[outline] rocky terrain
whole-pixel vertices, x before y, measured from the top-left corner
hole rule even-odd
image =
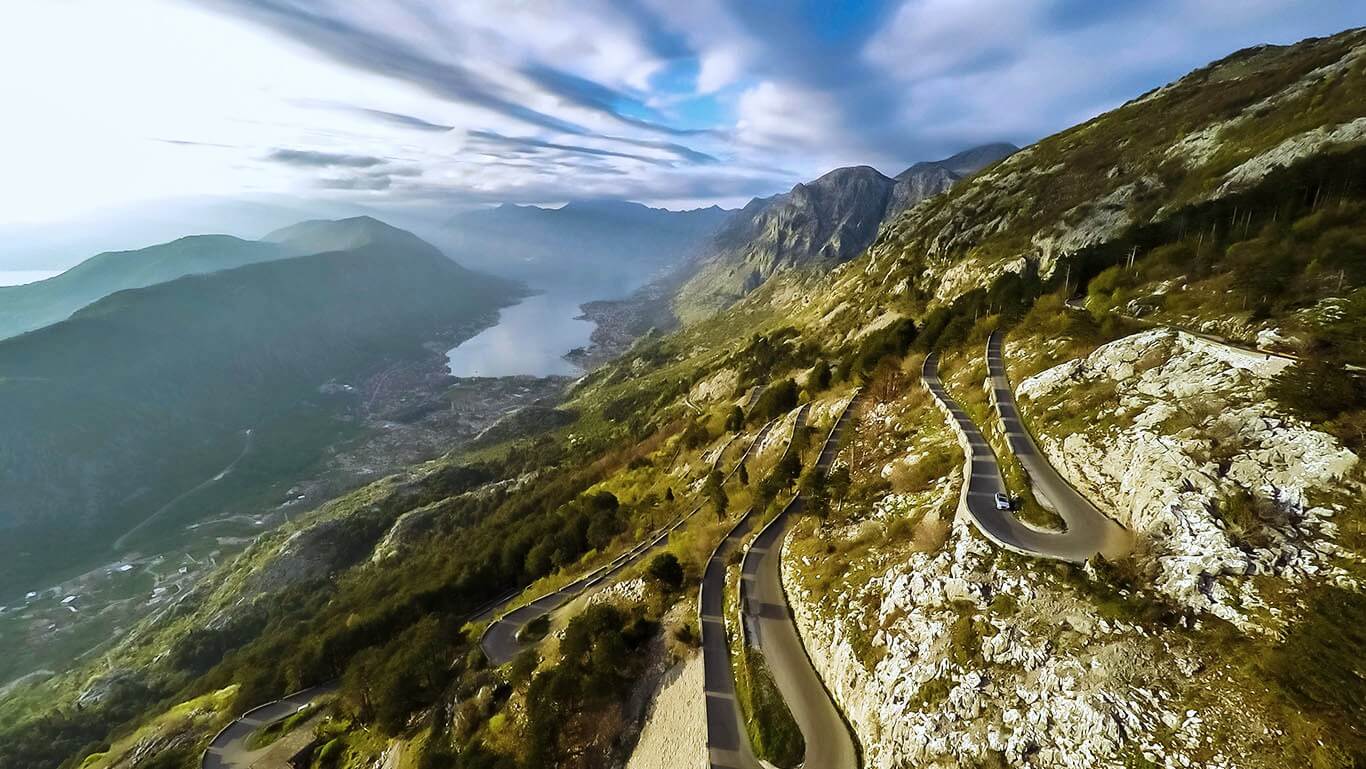
[[[1274,766],[1265,743],[1277,734],[1275,710],[1259,697],[1248,698],[1223,660],[1222,622],[1244,637],[1276,637],[1303,612],[1291,595],[1311,584],[1357,588],[1361,559],[1338,544],[1335,520],[1362,491],[1359,460],[1332,438],[1282,413],[1265,394],[1268,378],[1288,363],[1160,328],[1126,337],[1027,379],[1018,387],[1025,413],[1055,467],[1140,537],[1131,579],[1100,590],[1111,577],[1065,565],[1046,566],[994,548],[963,519],[956,519],[942,547],[900,542],[886,534],[888,521],[936,515],[933,488],[957,489],[953,472],[916,497],[891,493],[845,526],[824,527],[813,538],[839,552],[859,542],[877,541],[843,579],[823,580],[819,551],[803,543],[786,553],[784,577],[807,648],[862,741],[869,767],[956,766],[997,760],[1012,766]],[[912,442],[879,472],[891,478],[935,450],[922,431],[936,429],[886,407],[864,418],[863,430],[883,433],[888,448]],[[1251,515],[1230,509],[1229,498],[1251,508]]]
[[[936,302],[949,303],[981,282],[945,279],[947,275],[969,273],[990,279],[992,271],[1020,271],[1026,263],[1043,278],[1134,228],[1160,224],[1183,225],[1168,219],[1189,205],[1208,205],[1233,197],[1295,161],[1351,149],[1360,144],[1360,62],[1366,47],[1366,32],[1355,30],[1293,46],[1262,46],[1238,52],[1085,123],[1030,146],[889,225],[869,251],[868,269],[883,275],[895,264],[905,265]]]
[[[990,144],[968,150],[943,160],[917,163],[892,179],[867,166],[836,169],[811,182],[799,184],[787,193],[753,201],[731,217],[715,235],[710,251],[701,258],[698,271],[682,287],[673,307],[681,320],[689,323],[735,302],[781,270],[792,268],[827,270],[862,253],[878,233],[882,223],[919,202],[945,191],[960,179],[1011,154],[1017,148],[1008,144]]]
[[[1271,378],[1291,362],[1239,350],[1168,329],[1156,329],[1106,344],[1088,356],[1057,366],[1020,383],[1020,400],[1051,461],[1074,484],[1141,539],[1139,563],[1151,571],[1155,590],[1190,611],[1210,612],[1244,629],[1274,630],[1280,623],[1247,576],[1273,576],[1295,584],[1311,578],[1354,588],[1342,559],[1357,560],[1338,546],[1334,518],[1345,510],[1344,498],[1359,494],[1362,477],[1357,456],[1333,438],[1280,411],[1266,393]],[[1085,402],[1095,415],[1080,429],[1066,417]]]

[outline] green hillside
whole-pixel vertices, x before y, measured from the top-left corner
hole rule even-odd
[[[87,307],[67,320],[0,343],[0,452],[1,520],[6,531],[0,561],[4,584],[20,591],[26,579],[94,557],[115,557],[108,544],[182,492],[217,474],[245,450],[247,429],[253,430],[251,450],[273,458],[280,472],[296,469],[312,460],[320,446],[353,428],[335,419],[340,397],[319,394],[319,385],[376,370],[387,360],[422,354],[421,345],[440,332],[485,321],[515,294],[511,284],[463,269],[429,247],[402,248],[387,244],[278,260],[116,293]]]
[[[12,336],[63,320],[82,307],[116,291],[147,286],[188,275],[206,273],[284,257],[305,251],[289,251],[277,244],[249,241],[226,235],[197,235],[137,250],[101,253],[52,278],[27,285],[0,288],[0,338]]]
[[[273,231],[262,238],[262,242],[274,243],[296,254],[306,254],[355,249],[365,247],[386,248],[427,257],[441,256],[441,251],[410,232],[393,227],[370,216],[358,216],[339,220],[310,220]]]

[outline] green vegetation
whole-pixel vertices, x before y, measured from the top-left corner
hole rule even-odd
[[[665,590],[669,592],[676,592],[682,588],[684,579],[684,571],[676,556],[671,553],[661,553],[652,559],[647,568],[647,575]]]
[[[908,318],[901,318],[886,327],[868,334],[859,345],[852,359],[852,368],[865,376],[871,375],[878,364],[887,356],[900,356],[909,350],[911,344],[916,338],[916,325]]]
[[[725,519],[728,506],[728,499],[723,486],[723,476],[719,470],[712,470],[707,476],[704,482],[703,493],[712,507],[718,521]]]
[[[246,747],[251,750],[259,750],[272,744],[285,735],[293,731],[300,725],[317,715],[319,708],[315,705],[310,705],[287,717],[258,729],[249,736],[245,742]]]
[[[841,467],[829,473],[813,467],[800,478],[798,487],[804,501],[804,512],[821,519],[827,518],[831,511],[832,502],[842,500],[849,490],[850,480],[847,467]]]
[[[615,749],[611,737],[631,681],[643,665],[642,646],[655,630],[655,624],[638,613],[629,613],[614,606],[600,604],[588,608],[571,622],[560,645],[561,661],[535,676],[527,691],[526,765],[530,767],[603,767]]]
[[[794,380],[788,378],[776,381],[764,389],[749,412],[748,418],[751,423],[761,424],[784,414],[794,408],[798,401],[798,388]]]
[[[742,430],[746,422],[745,415],[742,409],[737,405],[732,408],[726,419],[725,426],[725,431],[733,433]]]
[[[92,747],[89,755],[79,762],[68,761],[67,764],[86,769],[106,769],[125,765],[146,741],[160,740],[170,747],[149,759],[161,769],[193,769],[198,766],[198,751],[194,745],[195,734],[220,727],[230,718],[227,708],[235,691],[231,688],[214,692],[166,709],[148,720],[145,724],[107,743]],[[12,764],[16,766],[41,766],[41,764]],[[27,754],[36,756],[36,750],[30,749]]]
[[[1359,452],[1366,448],[1366,377],[1323,361],[1310,361],[1284,369],[1273,381],[1269,393],[1282,407],[1308,421],[1322,424],[1351,448]]]
[[[801,732],[774,681],[762,653],[746,644],[740,654],[733,655],[737,695],[745,720],[748,736],[756,756],[784,769],[798,766],[804,758],[805,744]]]
[[[1300,621],[1292,625],[1283,642],[1273,647],[1268,655],[1250,658],[1272,686],[1297,744],[1309,754],[1308,766],[1344,765],[1337,761],[1359,762],[1366,753],[1366,667],[1360,652],[1366,642],[1366,597],[1362,593],[1324,585],[1305,596],[1306,612]]]
[[[466,271],[429,247],[401,252],[380,243],[355,250],[276,260],[116,293],[77,312],[71,319],[0,343],[0,397],[8,406],[0,424],[0,451],[10,458],[0,466],[0,485],[8,490],[2,503],[15,525],[0,547],[0,581],[15,587],[108,554],[108,546],[186,491],[213,480],[240,457],[255,469],[240,476],[230,471],[217,481],[241,498],[264,491],[263,486],[320,459],[322,449],[355,429],[337,418],[352,406],[349,394],[320,394],[318,387],[332,379],[343,381],[381,370],[388,359],[429,355],[421,346],[440,332],[478,323],[515,294],[506,282]],[[166,508],[153,529],[184,520],[185,511]],[[258,449],[277,466],[251,464]]]
[[[118,291],[143,287],[172,280],[187,275],[208,273],[301,254],[274,243],[242,240],[228,235],[197,235],[137,250],[103,253],[86,260],[55,277],[32,284],[0,287],[0,339],[62,321],[81,308]]]
[[[374,723],[384,734],[395,735],[403,730],[409,714],[436,701],[456,671],[449,662],[449,638],[455,631],[449,624],[444,628],[437,617],[424,617],[390,639],[384,645],[367,648],[356,655],[347,667],[342,682],[342,695],[350,712],[359,719]]]

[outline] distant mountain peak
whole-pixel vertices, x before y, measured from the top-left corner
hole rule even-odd
[[[607,198],[584,198],[571,200],[563,206],[563,210],[615,211],[629,211],[652,210],[647,206],[638,202]]]
[[[1014,152],[1017,148],[1004,142],[973,147],[941,160],[916,163],[893,178],[866,164],[835,168],[815,179],[795,185],[788,193],[752,200],[716,233],[708,261],[680,292],[679,310],[686,320],[700,318],[757,288],[777,271],[791,266],[835,264],[857,256],[873,242],[882,223],[926,198],[945,191],[962,178]]]
[[[225,233],[187,236],[139,249],[102,252],[50,279],[27,285],[0,288],[0,340],[63,320],[81,308],[110,294],[173,280],[188,275],[209,273],[289,256],[279,244],[248,241]]]
[[[410,232],[393,226],[371,216],[362,215],[336,220],[318,219],[301,222],[267,234],[262,241],[279,244],[299,255],[352,250],[368,247],[388,247],[423,252],[430,256],[445,258],[439,249]]]
[[[837,168],[827,172],[811,182],[805,183],[806,186],[834,183],[843,183],[860,179],[879,180],[889,182],[893,180],[869,165],[857,165]]]
[[[574,198],[558,208],[506,203],[495,207],[465,210],[454,214],[435,236],[448,255],[476,268],[523,280],[539,286],[564,285],[567,280],[583,286],[633,287],[660,271],[677,265],[697,253],[730,213],[716,206],[688,211],[675,211],[628,200],[597,197]]]

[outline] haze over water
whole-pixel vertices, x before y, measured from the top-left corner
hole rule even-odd
[[[579,376],[584,371],[562,357],[572,349],[588,345],[595,323],[577,318],[581,313],[579,305],[593,298],[576,291],[560,291],[533,295],[518,304],[501,309],[498,323],[448,351],[448,367],[453,375],[464,377],[493,377],[523,375],[540,376]]]

